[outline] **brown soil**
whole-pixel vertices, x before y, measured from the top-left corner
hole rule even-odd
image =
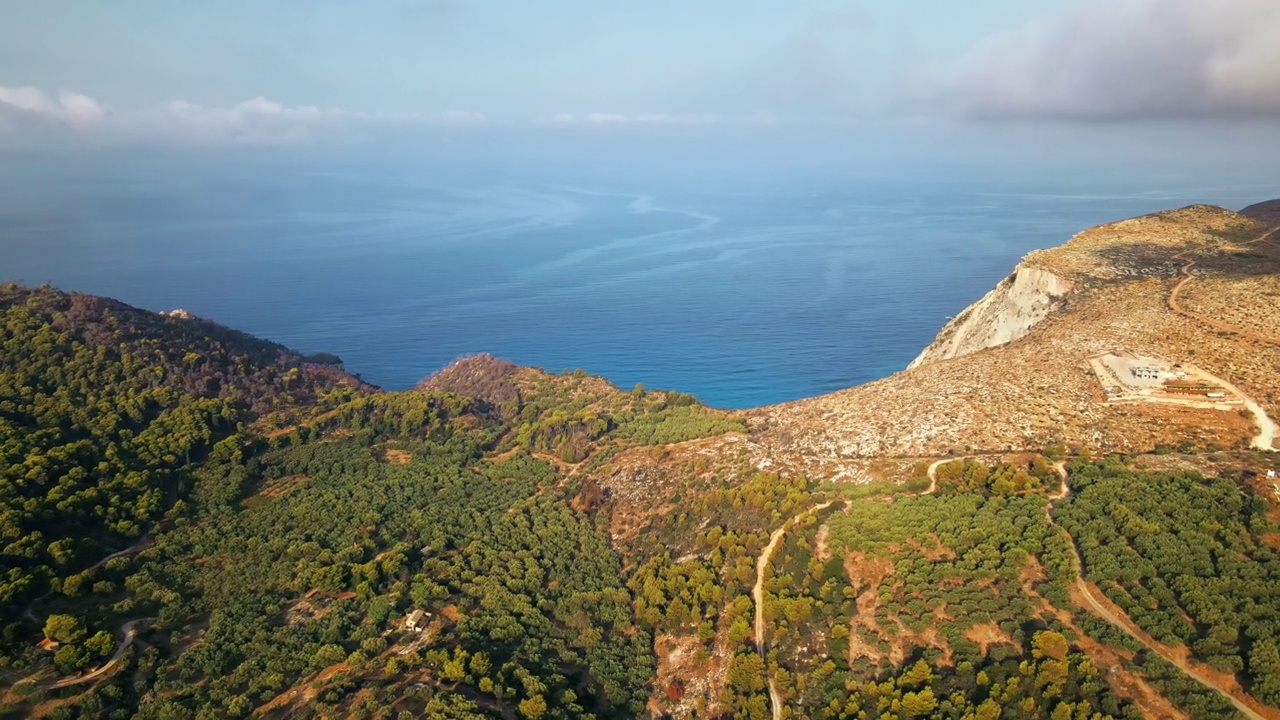
[[[963,633],[964,637],[978,645],[982,654],[986,655],[993,646],[1001,644],[1008,645],[1016,648],[1020,647],[1018,643],[1010,637],[994,623],[983,623],[969,628]]]
[[[1084,595],[1083,588],[1087,589],[1094,600],[1104,608],[1109,617],[1103,618],[1114,624],[1118,621],[1127,631],[1145,645],[1189,675],[1198,675],[1215,688],[1245,704],[1258,716],[1272,720],[1280,720],[1280,710],[1264,705],[1245,692],[1234,675],[1213,669],[1191,658],[1189,649],[1185,646],[1170,647],[1156,640],[1137,626],[1120,607],[1115,604],[1094,584],[1083,581],[1072,585],[1072,601],[1084,608],[1093,605]]]
[[[486,458],[488,460],[495,463],[502,462],[511,458],[520,452],[522,448],[517,446],[505,451]]]
[[[264,483],[257,494],[260,496],[274,499],[282,496],[307,483],[310,479],[307,475],[297,474],[281,477]]]
[[[935,562],[946,560],[953,560],[956,556],[952,550],[942,544],[939,538],[935,532],[931,538],[933,543],[932,547],[925,546],[913,539],[908,539],[907,544],[913,549],[919,552],[930,561]]]
[[[867,658],[875,664],[885,658],[883,654],[877,645],[864,639],[863,633],[879,637],[878,628],[874,631],[866,629],[859,620],[854,620],[850,625],[849,646],[849,656],[848,661],[851,665],[860,658]]]
[[[300,681],[292,687],[287,689],[257,709],[258,716],[267,717],[296,705],[310,705],[319,694],[323,683],[342,673],[351,671],[350,666],[345,663],[338,663],[322,670]]]
[[[1280,336],[1280,306],[1276,303],[1280,295],[1280,278],[1275,275],[1258,275],[1247,277],[1197,277],[1195,282],[1184,285],[1179,298],[1183,309],[1198,318],[1206,317],[1214,319],[1228,331],[1265,342]]]
[[[1127,661],[1133,659],[1131,654],[1117,650],[1093,640],[1079,628],[1070,612],[1054,606],[1034,589],[1033,584],[1042,580],[1046,577],[1042,566],[1036,558],[1030,556],[1019,574],[1024,594],[1039,602],[1041,615],[1054,617],[1077,635],[1076,646],[1090,657],[1104,673],[1109,684],[1119,697],[1134,703],[1148,719],[1155,720],[1189,718],[1186,714],[1174,706],[1143,678],[1127,669]]]
[[[1269,330],[1275,321],[1275,312],[1258,313],[1245,311],[1239,306],[1232,307],[1233,314],[1241,320],[1240,325],[1222,321],[1217,316],[1199,312],[1188,308],[1181,302],[1180,296],[1196,278],[1194,271],[1197,261],[1193,255],[1199,249],[1183,251],[1173,257],[1187,260],[1181,269],[1183,277],[1173,288],[1168,297],[1168,307],[1175,312],[1206,325],[1215,330],[1233,335],[1262,344],[1280,345],[1280,335],[1263,332],[1259,332],[1258,319],[1261,318],[1268,323],[1262,327]],[[1280,230],[1269,230],[1248,244],[1255,247],[1271,242]],[[1268,277],[1263,280],[1274,291],[1275,277]],[[1244,306],[1248,309],[1253,303],[1249,303]],[[1223,308],[1215,308],[1221,312]],[[1200,303],[1204,303],[1203,296]]]
[[[333,410],[318,415],[299,425],[292,425],[268,431],[263,436],[268,439],[272,439],[282,437],[289,434],[302,427],[315,425],[336,416],[338,411]]]
[[[655,691],[648,702],[652,717],[667,713],[672,717],[702,716],[707,710],[715,708],[723,687],[728,658],[733,653],[721,645],[722,633],[718,633],[715,653],[700,653],[704,648],[694,637],[665,634],[657,636],[654,646],[658,661],[658,670],[653,685]]]
[[[831,550],[829,544],[830,527],[825,523],[818,528],[815,534],[814,549],[814,558],[819,561],[824,562],[831,558]]]
[[[377,451],[376,456],[380,461],[388,464],[401,465],[410,463],[412,459],[412,453],[401,449],[385,448]]]
[[[321,618],[325,615],[325,609],[314,604],[310,601],[306,599],[301,599],[291,604],[285,611],[285,625],[292,626],[303,624]]]
[[[900,655],[904,657],[914,648],[925,647],[933,647],[941,651],[941,656],[938,660],[939,666],[954,667],[954,658],[953,651],[949,643],[936,626],[930,625],[918,632],[910,630],[899,621],[900,631],[894,642],[894,655]]]
[[[851,622],[850,635],[850,665],[854,663],[862,653],[878,661],[884,656],[874,645],[862,641],[859,634],[859,627],[864,629],[890,644],[889,661],[896,665],[904,661],[906,648],[902,636],[892,637],[877,623],[875,617],[879,602],[879,588],[886,578],[892,576],[895,570],[893,560],[887,557],[868,558],[862,551],[846,555],[844,566],[853,586],[861,589],[855,600],[858,613]]]

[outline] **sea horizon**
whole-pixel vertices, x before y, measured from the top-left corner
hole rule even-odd
[[[1029,183],[1011,174],[945,175],[799,174],[739,184],[729,175],[679,178],[496,172],[459,173],[424,167],[350,163],[330,168],[223,164],[190,172],[181,165],[136,163],[124,169],[102,164],[66,172],[0,172],[0,244],[7,249],[0,279],[103,295],[155,311],[177,308],[308,353],[337,353],[350,371],[387,390],[403,390],[462,356],[486,353],[555,372],[580,368],[618,384],[688,391],[715,408],[748,408],[810,397],[872,381],[904,369],[945,323],[1007,275],[1028,251],[1060,244],[1088,226],[1202,201],[1237,209],[1276,193],[1264,183],[1210,183],[1202,176],[1073,177]]]

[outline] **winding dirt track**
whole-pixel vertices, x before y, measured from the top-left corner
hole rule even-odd
[[[1056,523],[1052,515],[1053,504],[1071,495],[1065,463],[1059,463],[1054,466],[1063,480],[1058,492],[1050,496],[1045,508],[1046,518],[1051,525],[1059,529],[1068,540],[1075,586],[1088,605],[1088,609],[1101,619],[1119,629],[1150,650],[1177,667],[1189,677],[1228,700],[1240,713],[1251,720],[1275,720],[1280,717],[1280,711],[1265,706],[1252,697],[1224,686],[1218,681],[1193,667],[1183,658],[1173,653],[1166,647],[1147,638],[1132,620],[1122,613],[1115,613],[1097,598],[1083,576],[1083,563],[1074,539],[1066,529]]]
[[[146,619],[137,619],[128,622],[121,626],[123,638],[110,660],[100,667],[84,675],[64,679],[42,686],[47,690],[57,689],[85,683],[94,680],[110,671],[136,639],[138,625]]]
[[[1265,335],[1229,325],[1200,313],[1188,309],[1181,303],[1180,296],[1187,286],[1195,277],[1192,271],[1196,264],[1195,259],[1189,259],[1181,268],[1182,279],[1175,285],[1168,296],[1167,305],[1173,311],[1184,316],[1198,321],[1216,330],[1233,333],[1260,342],[1280,345],[1280,338]],[[1280,228],[1275,228],[1266,232],[1247,244],[1255,245],[1275,239],[1280,232]],[[1172,259],[1179,260],[1203,248],[1191,248],[1173,255]]]
[[[1167,300],[1167,305],[1172,311],[1199,322],[1218,331],[1232,333],[1262,343],[1280,345],[1280,338],[1265,335],[1229,325],[1200,313],[1187,309],[1182,303],[1180,297],[1184,290],[1195,278],[1193,270],[1196,264],[1195,259],[1188,259],[1181,269],[1182,278],[1172,289]],[[1254,416],[1261,430],[1250,446],[1256,449],[1275,451],[1276,424],[1269,418],[1259,404],[1230,383],[1197,369],[1196,371],[1212,379],[1243,399],[1245,406]],[[1280,228],[1273,228],[1249,243],[1255,245],[1275,239],[1280,232]],[[1174,254],[1173,259],[1181,259],[1201,248],[1193,248]]]
[[[941,459],[934,462],[927,468],[927,475],[930,481],[929,488],[921,493],[921,495],[931,495],[936,493],[937,489],[937,472],[940,466],[954,462],[958,462],[975,458],[977,456],[962,456],[960,457],[950,457]]]
[[[1197,367],[1186,365],[1187,369],[1203,376],[1220,385],[1229,392],[1234,394],[1241,398],[1246,409],[1250,411],[1259,427],[1259,432],[1251,441],[1251,448],[1269,451],[1275,451],[1274,443],[1277,430],[1276,424],[1259,404],[1232,384]]]
[[[1262,343],[1280,345],[1280,339],[1229,325],[1200,313],[1187,309],[1180,300],[1180,295],[1195,277],[1192,271],[1196,264],[1195,259],[1188,259],[1181,269],[1182,278],[1172,289],[1167,300],[1168,307],[1173,311],[1222,332],[1229,332]],[[1247,410],[1252,413],[1259,427],[1259,434],[1251,441],[1252,448],[1276,452],[1275,441],[1277,427],[1258,403],[1233,385],[1198,368],[1191,368],[1197,372],[1218,383],[1242,399]],[[1275,239],[1280,232],[1279,226],[1264,233],[1249,243],[1255,245]],[[1172,259],[1180,259],[1202,248],[1191,248],[1175,254]]]
[[[771,534],[769,541],[757,559],[756,570],[756,578],[752,592],[755,609],[754,632],[754,639],[757,650],[764,662],[764,667],[767,678],[773,720],[782,720],[782,701],[768,668],[767,649],[765,641],[764,580],[770,564],[772,556],[787,530],[800,518],[819,511],[833,505],[833,500],[814,506],[790,518]]]
[[[138,542],[129,547],[106,556],[87,569],[90,571],[98,569],[106,565],[110,560],[130,555],[148,548],[155,543],[148,535],[144,535]]]
[[[1226,686],[1220,681],[1195,667],[1184,658],[1145,635],[1135,623],[1122,612],[1116,612],[1099,600],[1083,574],[1083,563],[1074,539],[1052,516],[1054,505],[1071,494],[1065,462],[1058,462],[1053,466],[1063,480],[1058,491],[1048,496],[1045,511],[1047,521],[1068,539],[1075,587],[1088,606],[1088,610],[1109,624],[1119,629],[1139,643],[1175,666],[1192,679],[1228,700],[1248,720],[1280,720],[1280,710],[1264,705],[1240,690]],[[773,720],[782,720],[782,700],[768,668],[764,604],[764,581],[774,553],[788,530],[801,518],[831,506],[834,502],[829,501],[814,506],[790,518],[772,533],[768,543],[757,558],[756,579],[751,592],[755,606],[754,639],[757,651],[764,662]],[[935,461],[927,468],[931,486],[921,495],[935,494],[937,469],[942,465],[967,459],[962,457],[950,457]],[[1276,432],[1272,423],[1269,430],[1266,426],[1260,435]],[[1267,422],[1272,422],[1259,410],[1255,413]]]

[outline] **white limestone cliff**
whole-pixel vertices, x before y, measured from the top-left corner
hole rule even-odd
[[[1045,269],[1020,263],[1013,274],[1004,279],[992,290],[945,325],[931,344],[909,365],[908,369],[964,355],[1010,342],[1022,337],[1064,303],[1073,288],[1072,282]]]

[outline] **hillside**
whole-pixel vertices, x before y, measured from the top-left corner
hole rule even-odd
[[[1158,719],[1280,718],[1280,499],[1266,473],[1279,469],[1269,419],[1279,413],[1279,242],[1264,215],[1196,206],[1088,229],[1061,247],[1028,254],[1010,277],[951,322],[908,370],[864,387],[744,413],[715,411],[684,392],[619,388],[582,370],[553,374],[483,355],[461,359],[406,392],[380,392],[343,371],[333,356],[309,357],[182,313],[155,314],[101,298],[7,285],[0,295],[0,717],[107,718],[737,718]]]
[[[997,451],[1061,443],[1098,452],[1140,452],[1181,443],[1228,448],[1247,445],[1258,423],[1241,405],[1167,402],[1110,401],[1089,359],[1111,351],[1192,366],[1239,389],[1271,415],[1280,414],[1280,386],[1274,371],[1280,364],[1280,319],[1274,299],[1280,260],[1280,240],[1267,223],[1219,208],[1194,206],[1088,229],[1060,247],[1028,254],[1011,277],[949,323],[905,372],[856,388],[748,413],[754,438],[788,463],[831,475],[865,457]]]
[[[103,554],[128,546],[153,530],[170,504],[190,490],[191,472],[221,443],[251,423],[287,423],[367,391],[369,387],[331,365],[317,365],[283,347],[196,318],[158,315],[92,296],[7,286],[0,289],[0,429],[0,499],[4,505],[0,535],[7,545],[0,552],[7,572],[0,580],[0,608],[14,616],[21,600],[87,582],[84,569]]]
[[[648,634],[634,619],[620,558],[592,519],[606,499],[598,485],[572,477],[587,455],[687,440],[746,427],[678,392],[623,391],[583,372],[557,376],[483,357],[460,361],[410,393],[380,393],[330,364],[319,365],[279,346],[180,313],[158,315],[99,298],[9,285],[0,303],[0,485],[4,620],[0,628],[1,717],[158,717],[361,715],[373,705],[431,717],[540,716],[549,710],[625,718],[641,712],[652,667]],[[420,629],[406,631],[407,614],[428,607]]]
[[[1280,225],[1280,200],[1273,200],[1255,204],[1241,210],[1241,214],[1272,225]]]

